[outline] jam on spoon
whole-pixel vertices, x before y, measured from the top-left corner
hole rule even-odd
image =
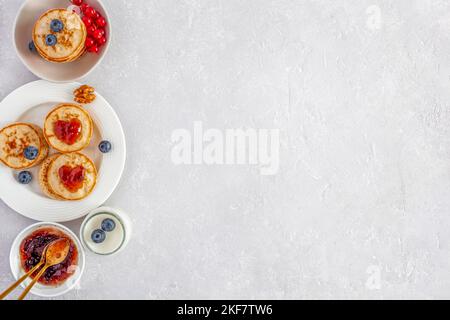
[[[73,145],[79,137],[81,133],[82,126],[81,122],[77,119],[73,119],[69,121],[57,120],[54,124],[54,131],[57,138],[62,141],[69,145]]]
[[[77,192],[83,185],[85,177],[85,168],[80,165],[75,167],[71,167],[64,164],[58,171],[59,176],[64,186],[71,192]]]

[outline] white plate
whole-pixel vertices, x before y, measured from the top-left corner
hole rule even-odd
[[[102,96],[96,92],[97,98],[93,103],[85,106],[94,121],[94,132],[90,146],[82,152],[89,156],[95,163],[98,171],[98,180],[94,191],[86,199],[74,202],[53,200],[45,196],[40,190],[37,177],[39,166],[30,170],[33,174],[34,179],[30,185],[21,185],[16,180],[17,172],[0,164],[0,198],[12,209],[25,216],[38,221],[64,222],[80,218],[101,205],[109,198],[119,183],[124,168],[126,156],[126,145],[122,126],[114,110]],[[81,85],[77,83],[59,84],[39,80],[25,85],[17,89],[5,98],[0,104],[0,128],[17,121],[36,123],[42,128],[45,116],[56,104],[63,102],[73,102],[73,90]],[[112,144],[113,148],[111,152],[103,155],[98,149],[98,145],[101,140],[109,140]]]
[[[98,66],[105,56],[110,46],[112,35],[111,20],[105,7],[101,0],[86,0],[86,2],[100,13],[107,21],[106,31],[107,43],[101,48],[99,54],[86,53],[74,62],[66,63],[51,63],[40,57],[39,54],[30,52],[28,48],[28,44],[32,39],[32,30],[37,19],[46,11],[53,8],[68,8],[72,3],[68,0],[25,0],[22,5],[16,17],[13,30],[13,44],[20,59],[29,70],[41,79],[57,82],[70,82],[75,81],[86,76]]]
[[[50,286],[45,286],[39,283],[34,286],[30,292],[38,296],[45,297],[56,297],[65,294],[74,288],[79,282],[84,271],[85,265],[85,254],[82,246],[79,240],[73,232],[64,226],[56,223],[48,223],[44,222],[31,225],[22,231],[15,239],[10,251],[10,264],[11,270],[16,280],[24,274],[23,268],[21,267],[20,256],[20,246],[23,240],[34,231],[43,227],[53,227],[60,230],[69,236],[77,247],[78,253],[78,265],[73,275],[69,278],[62,285],[54,287]],[[30,277],[21,284],[24,289],[31,281]]]

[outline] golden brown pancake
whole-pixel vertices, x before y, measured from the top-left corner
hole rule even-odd
[[[51,198],[58,200],[64,200],[63,198],[59,196],[50,189],[48,183],[48,170],[50,165],[53,161],[55,159],[60,155],[56,154],[51,156],[44,160],[39,171],[39,184],[44,194]]]
[[[33,31],[33,40],[38,53],[45,59],[51,62],[60,63],[70,62],[79,58],[85,52],[85,42],[87,35],[87,30],[82,20],[76,13],[63,9],[51,9],[43,14],[36,22]],[[59,32],[52,31],[50,26],[53,19],[59,19],[63,24],[63,29]],[[46,36],[50,34],[56,36],[57,41],[55,45],[51,46],[46,44]]]
[[[56,106],[47,116],[44,123],[44,136],[50,146],[62,153],[77,152],[85,148],[89,145],[93,131],[93,122],[88,112],[83,108],[75,104],[68,103],[64,103]],[[68,123],[72,121],[78,121],[81,126],[79,135],[75,142],[71,144],[59,138],[56,132],[56,122],[61,121]]]
[[[42,129],[35,125],[26,123],[15,123],[3,128],[0,132],[0,161],[10,168],[18,170],[32,167],[37,165],[43,161],[47,157],[49,150],[47,143],[42,133]],[[29,160],[25,158],[24,153],[25,149],[30,146],[32,146],[37,148],[39,152],[37,158],[33,160]]]
[[[54,155],[44,162],[40,170],[39,179],[40,185],[44,193],[48,196],[54,199],[71,201],[82,200],[92,193],[97,181],[97,171],[93,162],[86,156],[80,153],[69,153],[65,154],[58,154]],[[62,167],[68,167],[69,171],[77,168],[82,167],[84,171],[83,178],[81,185],[75,190],[66,185],[61,176],[60,171]]]

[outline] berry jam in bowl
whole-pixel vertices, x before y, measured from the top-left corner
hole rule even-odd
[[[33,73],[40,78],[54,82],[72,82],[85,77],[99,65],[105,56],[110,46],[112,35],[111,21],[105,6],[101,0],[24,0],[22,5],[17,14],[13,30],[13,43],[19,57],[26,67]],[[84,43],[85,52],[80,56],[70,62],[60,63],[49,62],[41,56],[33,41],[32,37],[34,26],[39,17],[50,9],[67,9],[76,12],[81,18],[86,28],[86,40]],[[54,26],[49,25],[49,35],[58,34],[55,30],[59,30],[60,26],[55,26],[59,28],[54,30]]]
[[[31,293],[42,297],[56,297],[66,293],[73,289],[78,283],[84,270],[85,262],[84,252],[80,242],[74,233],[64,226],[56,223],[44,223],[35,224],[28,227],[19,234],[14,241],[10,253],[10,264],[13,275],[17,279],[34,267],[40,261],[45,247],[50,243],[58,239],[64,238],[68,240],[70,244],[69,252],[66,258],[62,263],[49,268],[39,280],[37,284],[32,288]],[[29,278],[21,284],[24,288],[31,282],[31,278]]]

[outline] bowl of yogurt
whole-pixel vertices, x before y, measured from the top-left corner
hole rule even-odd
[[[89,251],[96,254],[107,256],[116,254],[123,250],[128,243],[131,235],[131,223],[127,215],[121,210],[109,207],[101,207],[90,212],[83,222],[80,229],[80,237],[82,245]]]

